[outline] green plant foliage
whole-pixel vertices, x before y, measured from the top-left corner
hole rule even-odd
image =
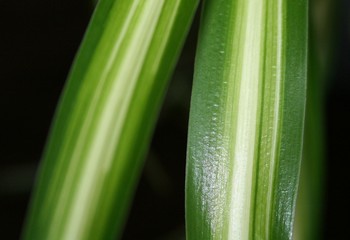
[[[309,55],[308,74],[307,97],[305,129],[304,146],[300,180],[300,184],[297,205],[295,235],[294,239],[299,240],[317,240],[322,238],[322,232],[323,218],[322,213],[324,209],[325,184],[325,161],[326,149],[324,112],[325,104],[325,95],[328,83],[326,81],[333,64],[334,56],[334,41],[336,29],[336,13],[338,1],[328,0],[310,0],[310,7]]]
[[[195,70],[195,76],[191,106],[187,164],[186,202],[187,236],[189,240],[206,239],[292,239],[294,212],[301,157],[306,93],[308,0],[287,1],[283,0],[208,0],[204,3],[200,31]]]
[[[39,240],[44,239],[111,239],[120,235],[133,191],[142,165],[142,159],[147,147],[169,76],[175,64],[198,3],[198,0],[100,0],[93,16],[71,72],[57,111],[49,140],[44,155],[23,239]]]

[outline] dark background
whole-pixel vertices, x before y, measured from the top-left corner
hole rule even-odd
[[[92,4],[86,0],[30,0],[6,1],[0,0],[0,161],[0,239],[18,239],[22,226],[35,174],[45,142],[57,101],[92,11]],[[182,239],[184,235],[184,183],[186,142],[188,115],[198,23],[197,16],[172,79],[169,89],[155,132],[152,145],[130,214],[123,239]],[[326,115],[326,186],[326,201],[323,232],[324,239],[347,239],[350,210],[349,184],[350,176],[347,166],[350,159],[349,155],[350,117],[350,85],[349,81],[350,55],[349,43],[350,25],[349,1],[343,0],[337,15],[335,35],[334,65],[329,75],[325,109]]]

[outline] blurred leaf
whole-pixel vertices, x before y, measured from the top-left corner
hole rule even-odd
[[[332,67],[334,58],[334,45],[336,33],[336,12],[338,1],[326,0],[311,0],[310,5],[309,57],[308,72],[307,99],[305,127],[305,136],[303,156],[301,171],[300,185],[297,203],[295,239],[302,240],[318,240],[322,238],[323,210],[325,195],[325,158],[326,154],[325,125],[325,95],[328,83],[327,78]]]
[[[45,151],[25,230],[24,239],[38,240],[43,239],[113,239],[115,235],[120,236],[132,195],[143,163],[143,159],[156,118],[169,76],[174,66],[199,0],[100,0],[93,16],[71,72],[57,111],[50,137]]]

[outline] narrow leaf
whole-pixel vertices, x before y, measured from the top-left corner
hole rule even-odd
[[[324,219],[323,215],[325,203],[325,171],[326,141],[325,134],[325,108],[326,104],[325,97],[326,92],[329,82],[328,82],[330,71],[333,67],[334,59],[334,51],[337,28],[337,11],[339,2],[331,0],[311,0],[310,4],[309,58],[308,71],[307,100],[306,108],[305,131],[303,157],[301,171],[300,184],[297,202],[297,207],[295,225],[296,225],[294,239],[299,240],[315,240],[322,239],[323,232],[322,227]]]
[[[93,16],[71,72],[55,117],[53,126],[43,159],[23,239],[37,240],[44,239],[114,239],[115,235],[120,235],[132,194],[135,187],[152,131],[169,76],[173,68],[197,6],[198,0],[100,0]]]
[[[191,106],[187,163],[186,207],[187,229],[188,240],[203,239],[292,239],[292,233],[295,203],[301,156],[305,103],[307,56],[307,0],[286,1],[282,0],[206,0],[203,10],[195,70],[195,76]]]

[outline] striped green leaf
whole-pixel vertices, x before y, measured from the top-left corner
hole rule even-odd
[[[170,73],[173,68],[197,6],[199,0],[100,0],[93,16],[71,72],[57,111],[49,140],[44,155],[23,239],[77,240],[82,239],[112,239],[120,234],[135,185],[137,181],[145,153]]]
[[[206,0],[203,9],[195,69],[195,76],[191,106],[187,163],[186,204],[187,236],[189,240],[222,239],[292,239],[293,220],[301,157],[306,93],[307,43],[307,0]]]

